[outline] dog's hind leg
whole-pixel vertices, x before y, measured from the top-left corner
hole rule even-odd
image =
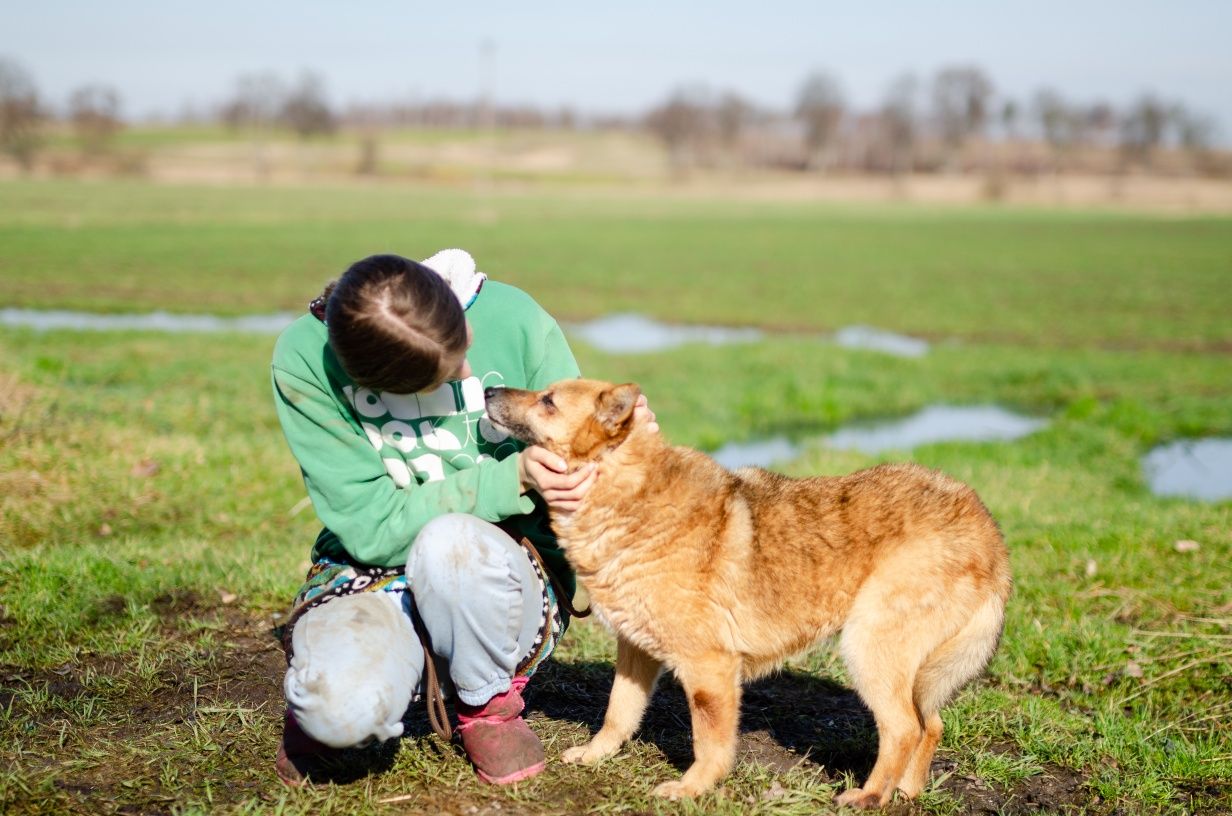
[[[1001,633],[1003,617],[1003,603],[997,599],[990,599],[980,606],[959,631],[928,655],[917,674],[914,690],[914,699],[917,707],[924,717],[925,733],[899,783],[899,788],[909,797],[914,797],[927,785],[931,761],[942,734],[942,722],[938,712],[958,689],[983,670],[995,650]]]
[[[928,784],[931,762],[943,733],[943,724],[939,712],[933,711],[925,715],[923,735],[911,757],[897,787],[909,798],[915,798]]]
[[[889,802],[912,757],[925,735],[925,724],[913,700],[914,677],[921,658],[917,633],[906,631],[899,620],[882,620],[872,617],[849,622],[841,637],[841,650],[857,691],[874,716],[879,740],[877,759],[864,786],[845,791],[836,798],[837,805],[865,808],[880,807]]]
[[[686,693],[690,709],[693,735],[694,761],[681,779],[662,783],[653,791],[655,795],[673,799],[695,796],[708,790],[729,772],[735,760],[741,688],[740,683],[741,657],[730,653],[714,653],[700,659],[692,659],[678,667],[677,673]]]
[[[568,749],[562,755],[562,762],[590,764],[616,753],[638,728],[662,668],[660,663],[641,649],[623,639],[618,639],[616,671],[602,728],[588,744]]]

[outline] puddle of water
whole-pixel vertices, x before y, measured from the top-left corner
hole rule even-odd
[[[953,406],[938,405],[927,407],[916,413],[900,420],[854,425],[837,431],[825,438],[826,445],[833,448],[875,454],[890,450],[907,450],[923,444],[954,441],[1009,441],[1029,434],[1045,426],[1048,421],[1023,416],[997,406]]]
[[[822,439],[828,447],[843,450],[856,450],[870,455],[890,450],[907,450],[923,444],[952,441],[1008,441],[1027,435],[1045,426],[1047,421],[1023,416],[996,406],[949,406],[939,405],[926,408],[908,417],[899,420],[853,425],[839,430]],[[780,435],[769,439],[727,444],[710,455],[727,468],[747,466],[766,467],[798,458],[803,448]]]
[[[758,329],[665,324],[632,312],[605,316],[588,322],[569,324],[565,327],[568,333],[607,353],[641,353],[659,351],[690,343],[717,345],[754,342],[765,336]]]
[[[714,345],[755,342],[766,336],[758,329],[711,326],[670,324],[660,322],[635,313],[626,313],[605,316],[588,322],[566,325],[568,333],[605,352],[615,354],[657,352],[690,343]],[[845,348],[868,349],[900,357],[919,358],[928,352],[930,346],[926,341],[866,326],[857,326],[842,328],[833,337],[835,343]]]
[[[0,326],[27,327],[42,330],[112,331],[131,330],[166,332],[214,333],[235,332],[276,335],[298,316],[289,312],[235,317],[222,317],[206,314],[175,314],[159,311],[147,313],[105,314],[63,310],[42,310],[0,308]],[[755,342],[766,336],[759,329],[661,323],[637,314],[627,313],[606,316],[589,322],[565,325],[568,332],[602,351],[615,354],[656,352],[691,343],[714,345]],[[905,357],[920,357],[928,351],[928,344],[923,341],[863,326],[852,326],[839,331],[834,341],[843,347],[870,349]]]
[[[204,314],[173,314],[159,311],[149,313],[105,314],[60,310],[37,310],[6,308],[0,310],[0,325],[33,328],[40,331],[53,330],[107,331],[136,330],[165,332],[210,333],[238,332],[277,335],[298,316],[290,312],[234,317],[222,317]]]
[[[748,466],[767,467],[782,462],[786,462],[798,457],[801,451],[800,446],[792,443],[785,437],[778,436],[770,439],[743,443],[729,443],[710,454],[717,462],[726,468],[731,469]]]
[[[900,357],[915,358],[924,356],[929,351],[929,345],[926,341],[866,326],[854,325],[839,330],[835,335],[835,342],[841,347],[872,350]]]
[[[1196,440],[1181,440],[1155,448],[1143,457],[1142,463],[1150,488],[1155,495],[1181,497],[1209,501],[1232,500],[1232,438],[1212,438]]]

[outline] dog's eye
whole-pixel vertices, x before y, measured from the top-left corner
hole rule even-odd
[[[556,406],[552,397],[550,393],[542,396],[540,401],[546,408],[554,410]]]

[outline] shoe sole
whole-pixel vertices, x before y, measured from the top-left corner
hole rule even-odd
[[[309,782],[305,776],[296,772],[296,776],[292,776],[286,773],[280,768],[276,766],[275,769],[276,775],[281,783],[286,786],[292,788],[301,788],[309,786]]]
[[[535,776],[544,770],[546,766],[546,760],[502,777],[493,777],[481,770],[476,769],[477,775],[485,782],[495,785],[506,785],[515,783]]]

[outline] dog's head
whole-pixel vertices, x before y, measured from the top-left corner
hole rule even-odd
[[[487,414],[492,424],[526,444],[541,446],[562,457],[572,466],[596,460],[605,452],[620,445],[633,429],[634,409],[641,392],[637,385],[631,383],[619,385],[593,380],[574,379],[559,381],[543,391],[530,391],[508,388],[490,388],[485,391]]]

